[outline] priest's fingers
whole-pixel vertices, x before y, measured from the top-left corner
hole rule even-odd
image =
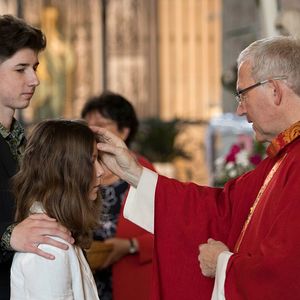
[[[200,255],[199,253],[198,258],[200,269],[202,274],[207,277],[207,276],[211,275],[210,274],[206,267],[201,261]]]
[[[124,141],[120,138],[108,130],[107,129],[95,126],[90,126],[91,130],[97,134],[98,136],[98,142],[101,144],[108,144],[113,145],[117,147],[127,148],[127,147]]]
[[[226,251],[230,249],[223,243],[223,242],[215,240],[211,238],[210,237],[207,241],[207,245],[209,245],[215,249],[215,251],[219,251],[219,249],[222,253],[222,251]]]
[[[215,251],[214,246],[213,246],[209,244],[203,244],[199,246],[199,248],[200,252],[198,257],[203,275],[208,276],[210,277],[215,275],[217,260],[216,252]]]
[[[221,252],[229,250],[227,246],[223,243],[220,241],[216,241],[212,239],[208,239],[208,243],[199,245],[199,254],[198,258],[203,275],[210,277],[214,277],[215,275],[217,264],[218,256],[219,256]]]
[[[217,241],[211,238],[210,237],[207,241],[208,244],[212,244],[213,243]]]
[[[201,273],[206,277],[211,277],[211,278],[215,276],[215,270],[208,267],[200,263],[200,265]]]

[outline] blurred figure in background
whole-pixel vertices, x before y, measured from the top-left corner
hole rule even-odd
[[[128,183],[118,177],[106,169],[101,182],[103,208],[101,216],[101,227],[95,231],[94,238],[105,242],[113,244],[113,249],[103,266],[102,270],[97,270],[94,274],[98,290],[99,296],[101,300],[144,300],[149,299],[152,268],[153,235],[127,220],[123,216],[123,211],[125,200],[129,186]],[[128,148],[133,140],[138,129],[138,120],[134,109],[130,102],[120,95],[110,92],[105,92],[99,96],[92,98],[87,102],[82,111],[82,117],[87,121],[90,126],[99,126],[107,129],[115,134],[125,141]],[[144,158],[134,153],[138,161],[143,165],[153,170],[153,166]]]

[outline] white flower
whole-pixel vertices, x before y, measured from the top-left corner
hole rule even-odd
[[[248,151],[247,151],[243,149],[241,151],[236,154],[236,163],[240,165],[245,168],[247,168],[249,165],[249,155]]]
[[[230,178],[235,178],[238,174],[236,169],[231,169],[233,170],[230,170],[228,174]]]
[[[218,157],[215,161],[215,166],[218,167],[223,167],[223,166],[225,162],[225,161],[224,157]]]
[[[225,170],[228,171],[232,170],[233,168],[234,170],[235,164],[232,162],[228,162],[225,166]]]

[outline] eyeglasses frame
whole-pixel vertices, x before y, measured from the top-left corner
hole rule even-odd
[[[282,80],[287,79],[287,76],[275,76],[275,77],[261,81],[257,82],[254,84],[236,92],[235,93],[235,98],[238,104],[241,104],[243,100],[242,98],[241,100],[241,96],[252,89],[253,89],[264,84],[269,82],[273,80]]]

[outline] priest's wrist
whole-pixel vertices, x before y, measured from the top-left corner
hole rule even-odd
[[[132,255],[137,253],[139,249],[137,240],[133,238],[128,240],[129,242],[129,246],[128,253]]]

